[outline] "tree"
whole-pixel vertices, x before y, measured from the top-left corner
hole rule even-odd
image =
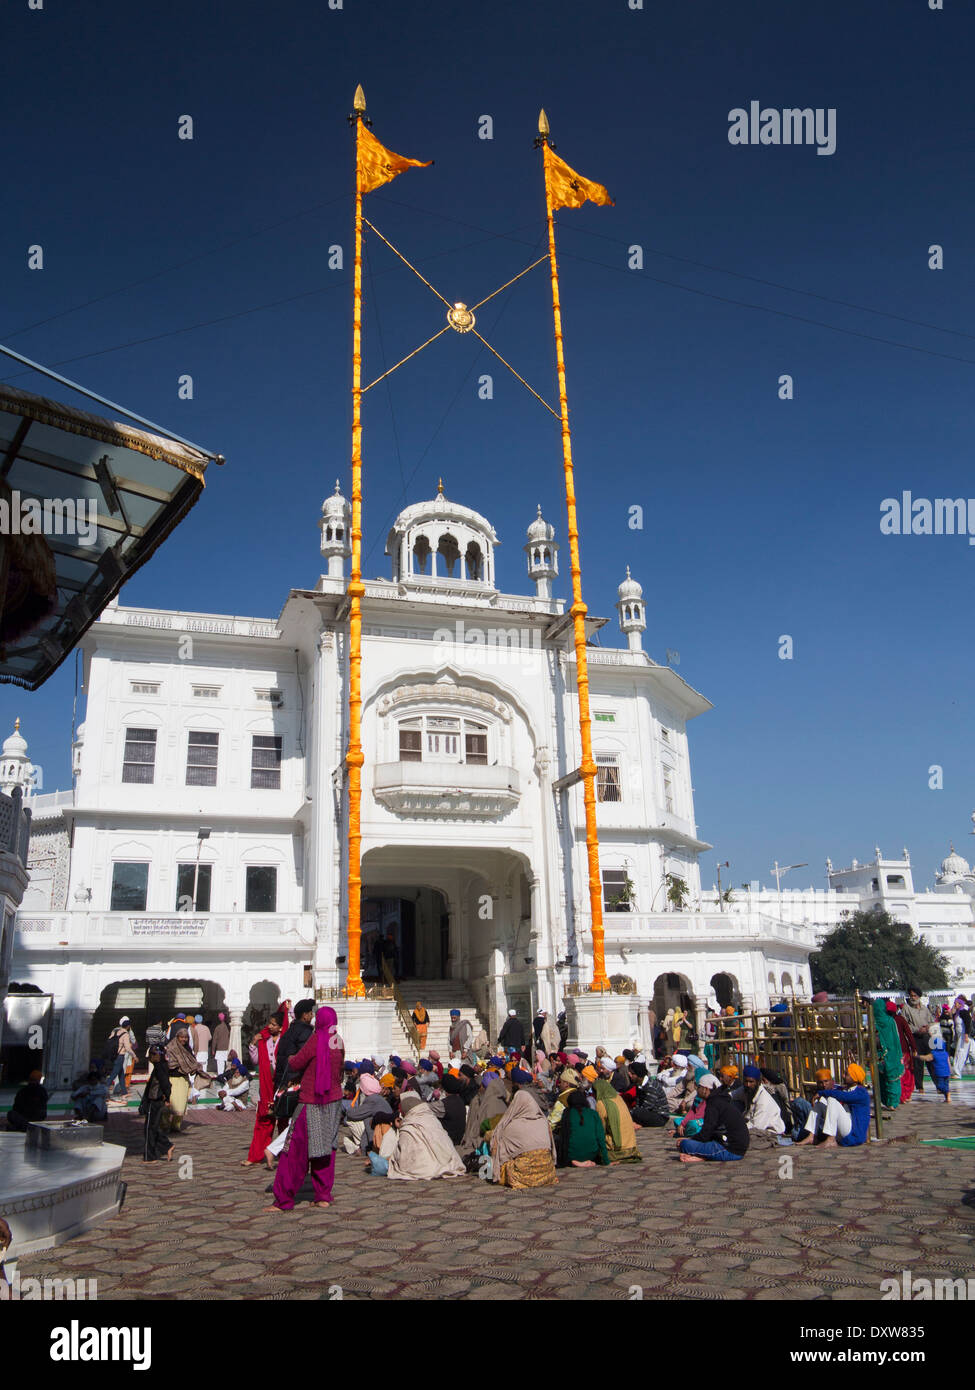
[[[813,989],[844,995],[859,991],[882,991],[915,987],[922,991],[947,986],[949,961],[926,942],[915,937],[909,924],[896,921],[885,909],[875,907],[869,910],[858,910],[824,937],[818,950],[809,956]]]

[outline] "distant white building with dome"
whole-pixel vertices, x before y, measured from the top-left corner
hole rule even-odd
[[[33,797],[32,879],[17,919],[11,979],[53,995],[55,1024],[46,1070],[57,1085],[76,1075],[122,1012],[140,1029],[180,1007],[211,1016],[224,1007],[236,1031],[261,1022],[279,999],[336,991],[344,983],[348,957],[346,888],[347,602],[350,508],[338,486],[323,504],[319,525],[324,571],[312,588],[291,590],[277,619],[110,606],[84,637],[85,717],[74,742],[74,791]],[[500,586],[497,532],[484,516],[447,498],[441,484],[435,497],[402,510],[386,537],[390,579],[365,581],[363,619],[362,961],[368,983],[378,937],[393,932],[405,995],[460,1007],[495,1036],[506,1011],[554,1010],[593,975],[572,620],[553,590],[559,577],[557,532],[538,509],[523,546],[528,581],[513,592]],[[862,877],[810,896],[745,894],[724,905],[702,890],[698,857],[712,847],[697,832],[687,727],[712,706],[670,666],[658,664],[642,649],[648,614],[642,590],[627,568],[616,607],[626,646],[604,645],[606,618],[586,618],[608,974],[626,976],[661,1014],[678,1001],[702,1014],[707,1002],[767,1006],[771,998],[809,995],[808,956],[822,924],[859,902]],[[928,894],[972,925],[967,865]],[[17,732],[0,759],[5,782],[29,785],[26,741]]]

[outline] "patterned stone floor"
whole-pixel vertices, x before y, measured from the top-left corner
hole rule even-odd
[[[266,1172],[240,1168],[253,1125],[249,1115],[194,1114],[176,1149],[185,1162],[145,1167],[137,1158],[141,1121],[127,1113],[110,1117],[108,1139],[128,1145],[126,1203],[118,1218],[54,1251],[20,1259],[20,1276],[97,1278],[99,1299],[521,1299],[877,1300],[881,1281],[909,1269],[915,1278],[968,1277],[973,1271],[974,1211],[959,1200],[975,1183],[971,1152],[921,1146],[922,1139],[975,1133],[975,1083],[963,1084],[959,1104],[950,1107],[926,1094],[888,1120],[883,1143],[852,1151],[754,1148],[741,1163],[680,1165],[660,1131],[640,1131],[641,1166],[565,1172],[556,1188],[524,1193],[505,1191],[472,1176],[416,1185],[366,1177],[360,1160],[339,1154],[335,1205],[322,1211],[309,1205],[307,1186],[294,1213],[262,1216]]]

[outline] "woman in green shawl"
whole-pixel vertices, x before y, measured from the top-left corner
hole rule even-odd
[[[879,998],[873,1001],[874,1030],[876,1035],[879,1075],[882,1105],[891,1109],[897,1108],[901,1101],[901,1079],[903,1075],[902,1046],[894,1018],[887,1010],[885,999]]]
[[[582,1167],[608,1166],[610,1162],[603,1123],[595,1110],[590,1109],[584,1090],[573,1088],[564,1092],[562,1097],[563,1113],[554,1131],[556,1144],[557,1166],[565,1168],[569,1166]]]
[[[635,1130],[627,1107],[621,1096],[606,1079],[595,1082],[596,1111],[605,1126],[607,1149],[611,1163],[643,1161],[637,1146]]]

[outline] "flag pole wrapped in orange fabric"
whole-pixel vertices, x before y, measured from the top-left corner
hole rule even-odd
[[[585,620],[588,609],[582,597],[578,526],[566,384],[560,300],[553,213],[556,208],[578,208],[587,200],[602,205],[613,205],[604,186],[581,177],[553,152],[548,143],[549,124],[543,110],[538,121],[543,152],[551,284],[559,396],[573,602],[570,611],[574,624],[581,759],[579,770],[583,781],[593,957],[593,990],[604,990],[610,988],[605,966],[604,927],[596,813],[595,779],[597,770],[592,751],[591,726]]]
[[[361,600],[365,592],[361,571],[362,511],[361,335],[362,313],[362,196],[385,184],[410,167],[424,167],[429,163],[404,157],[387,149],[372,135],[365,123],[365,99],[360,85],[355,93],[356,159],[355,238],[353,291],[352,418],[351,561],[347,592],[349,603],[349,743],[345,761],[348,769],[348,801],[347,930],[348,954],[345,993],[347,997],[362,997],[366,992],[361,976],[361,773],[364,762],[361,739]]]

